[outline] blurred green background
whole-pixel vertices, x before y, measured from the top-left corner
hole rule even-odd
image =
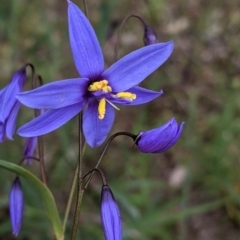
[[[124,137],[116,138],[103,160],[101,167],[120,207],[123,221],[123,239],[128,240],[157,240],[231,240],[240,239],[240,102],[240,5],[238,0],[211,0],[184,0],[180,1],[170,0],[111,0],[88,0],[90,20],[101,43],[105,57],[106,67],[112,64],[119,25],[127,14],[136,14],[142,17],[157,33],[160,42],[173,40],[176,48],[168,61],[143,82],[143,86],[155,90],[163,89],[164,95],[148,104],[132,107],[123,107],[118,111],[112,133],[119,131],[129,131],[134,133],[156,127],[174,117],[180,122],[184,120],[185,126],[181,139],[172,149],[163,154],[149,155],[139,153],[136,148],[132,149],[132,142]],[[38,74],[41,74],[45,82],[67,78],[79,77],[73,62],[69,44],[67,24],[67,2],[56,0],[2,0],[0,6],[0,88],[8,83],[13,72],[27,62],[33,63]],[[61,217],[63,216],[73,175],[77,157],[77,138],[78,132],[77,117],[63,127],[49,134],[44,136],[46,165],[49,186],[55,197]],[[27,182],[23,182],[26,205],[23,227],[17,239],[32,240],[53,239],[50,224],[45,214],[39,195]],[[97,239],[104,239],[101,227],[99,214],[101,183],[100,178],[96,175],[84,196],[78,239],[88,240]],[[8,209],[8,196],[14,175],[6,170],[0,170],[0,239],[12,240]],[[119,51],[119,58],[143,45],[142,40],[143,30],[139,21],[133,18],[129,20],[123,30]],[[14,141],[6,141],[0,145],[0,158],[17,163],[21,159],[23,140],[16,135]],[[84,173],[93,168],[104,146],[95,149],[87,148],[84,163]],[[19,126],[33,117],[33,111],[22,107],[19,119]],[[26,167],[39,176],[38,163]],[[76,4],[83,10],[82,1],[76,0]],[[67,231],[69,235],[72,221],[69,221]],[[70,220],[74,212],[72,208]]]

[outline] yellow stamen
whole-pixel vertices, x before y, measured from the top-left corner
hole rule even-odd
[[[106,80],[100,80],[102,81],[98,81],[91,84],[88,88],[88,90],[93,92],[95,91],[99,91],[101,90],[105,92],[111,92],[112,90],[110,86],[108,86],[108,81]]]
[[[101,121],[104,117],[106,112],[106,100],[107,99],[103,98],[99,101],[98,110],[99,118]]]
[[[137,95],[129,92],[120,92],[115,95],[119,98],[124,98],[122,99],[126,98],[130,100],[130,101],[134,101],[132,100],[136,99],[137,96],[135,96]]]

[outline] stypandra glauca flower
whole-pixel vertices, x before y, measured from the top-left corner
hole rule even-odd
[[[183,129],[184,123],[178,124],[174,117],[173,118],[163,125],[157,128],[147,131],[142,131],[136,136],[135,140],[139,150],[144,153],[160,153],[164,152],[168,150],[177,142],[181,135]]]
[[[12,231],[13,235],[17,236],[21,228],[22,224],[23,215],[24,209],[24,198],[22,189],[20,179],[19,177],[16,177],[12,185],[9,197],[9,206],[11,223],[12,227]]]
[[[13,135],[15,131],[16,125],[16,121],[20,106],[20,104],[16,98],[15,95],[20,92],[21,92],[24,84],[25,84],[26,80],[26,69],[27,65],[25,66],[14,73],[10,81],[7,86],[6,86],[1,90],[0,91],[0,142],[3,142],[5,135],[6,135],[8,139],[13,140]]]
[[[116,202],[113,194],[111,190],[108,186],[109,185],[104,185],[102,186],[101,199],[101,218],[103,230],[104,232],[105,240],[122,240],[122,222],[119,208]]]
[[[104,61],[102,51],[94,31],[89,21],[79,8],[72,2],[68,0],[68,18],[70,43],[76,67],[81,77],[73,79],[67,79],[47,84],[31,91],[24,92],[17,95],[18,100],[23,104],[29,107],[39,109],[50,109],[41,116],[22,126],[18,131],[19,136],[30,137],[42,135],[50,132],[58,128],[67,122],[81,111],[86,105],[87,107],[83,119],[83,131],[87,142],[92,148],[101,145],[106,138],[113,124],[115,116],[114,108],[117,109],[116,104],[127,105],[132,106],[146,103],[160,96],[163,91],[152,91],[138,86],[145,78],[153,72],[165,62],[173,51],[173,42],[159,43],[144,47],[132,52],[116,62],[106,70],[104,70]]]
[[[89,174],[91,176],[87,179],[91,181],[91,177],[94,172],[98,172],[101,176],[102,180],[101,201],[100,213],[101,217],[102,226],[104,234],[105,240],[122,240],[122,222],[119,208],[116,202],[113,194],[111,190],[107,184],[103,172],[98,168],[94,168],[83,177],[84,180]],[[86,189],[88,185],[88,180],[84,188]]]

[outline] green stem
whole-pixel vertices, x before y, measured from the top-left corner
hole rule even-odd
[[[124,26],[126,22],[128,19],[133,17],[134,18],[138,18],[136,19],[140,20],[141,23],[144,28],[146,25],[146,24],[142,18],[137,15],[129,15],[125,17],[122,22],[120,26],[119,32],[118,30],[117,40],[114,50],[114,62],[118,61],[117,60],[119,45],[120,41],[120,37]]]
[[[77,186],[78,184],[77,193],[77,199],[74,217],[72,230],[71,235],[71,240],[75,240],[76,238],[77,231],[80,214],[82,199],[84,191],[84,188],[82,188],[82,175],[83,177],[82,170],[82,163],[85,147],[84,149],[85,142],[84,144],[84,139],[82,127],[83,123],[83,112],[82,110],[79,114],[79,154],[77,171]],[[84,9],[86,17],[88,18],[88,9],[86,0],[83,0],[84,5]],[[73,186],[73,193],[75,187]],[[70,201],[72,201],[71,198]]]
[[[44,149],[43,138],[42,136],[38,136],[38,151],[40,162],[39,160],[40,165],[40,169],[42,181],[46,186],[47,184],[46,175],[44,159]],[[32,89],[34,89],[38,86],[37,81],[39,82],[39,85],[42,85],[43,82],[41,76],[35,76],[34,72],[33,70],[32,79]],[[40,116],[40,110],[36,109],[34,109],[35,117],[36,118]],[[29,66],[33,68],[33,66],[31,65]]]
[[[83,151],[84,140],[82,128],[83,113],[81,112],[79,115],[79,154],[77,172],[77,196],[75,212],[74,217],[72,230],[71,235],[71,240],[75,240],[76,239],[78,224],[80,216],[80,214],[82,199],[84,191],[84,190],[82,187],[82,169]]]
[[[118,132],[114,134],[108,139],[108,140],[106,144],[98,161],[95,167],[95,168],[99,168],[98,167],[109,146],[115,137],[123,135],[126,136],[128,136],[134,139],[136,138],[136,135],[126,132]],[[84,187],[85,190],[88,186],[95,172],[93,171],[90,175]]]
[[[78,173],[78,169],[76,166],[76,168],[72,182],[71,187],[71,188],[68,200],[67,205],[64,216],[63,225],[63,229],[65,233],[65,230],[67,222],[69,215],[70,210],[72,203],[75,190],[77,182]],[[86,147],[86,142],[83,147],[83,154],[84,154]]]

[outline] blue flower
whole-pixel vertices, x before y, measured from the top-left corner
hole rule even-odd
[[[69,0],[68,5],[69,36],[75,65],[82,78],[67,79],[47,84],[34,90],[16,95],[20,102],[29,107],[39,109],[45,108],[49,110],[46,113],[21,127],[18,131],[18,134],[25,137],[39,136],[50,132],[60,127],[80,112],[87,105],[86,111],[84,112],[83,129],[87,143],[92,147],[101,145],[107,136],[112,126],[115,115],[114,108],[118,108],[114,104],[131,105],[136,105],[146,103],[156,98],[162,94],[162,91],[156,92],[138,86],[145,78],[153,72],[166,61],[172,52],[173,46],[172,42],[154,44],[134,51],[113,64],[110,68],[104,71],[104,61],[102,52],[98,41],[93,29],[88,20],[78,7]]]
[[[24,200],[23,193],[19,177],[18,178],[17,176],[12,185],[9,198],[9,204],[11,223],[12,227],[13,235],[17,236],[21,228],[23,216],[24,208]]]
[[[107,185],[103,185],[102,189],[101,198],[101,219],[104,232],[105,240],[121,240],[122,238],[122,225],[120,213],[118,206],[115,200],[112,192],[108,186]]]
[[[178,140],[182,132],[183,127],[184,123],[183,122],[179,125],[174,118],[173,118],[163,125],[155,129],[150,130],[145,132],[140,132],[139,134],[136,138],[136,144],[141,152],[146,153],[161,153],[171,148]]]
[[[24,84],[26,80],[26,71],[25,67],[15,72],[10,82],[5,88],[0,91],[0,141],[1,143],[4,139],[5,134],[11,141],[16,127],[16,121],[20,106],[20,104],[16,98],[15,95],[20,92],[21,92]]]

